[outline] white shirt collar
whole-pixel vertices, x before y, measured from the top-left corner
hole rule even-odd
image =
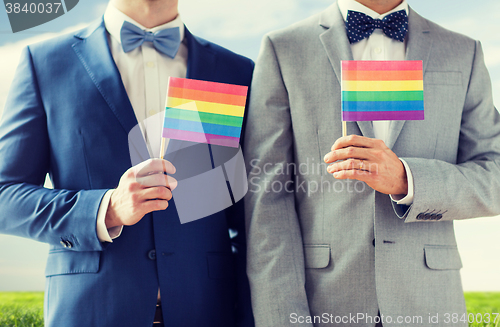
[[[124,21],[131,23],[143,30],[148,31],[155,33],[157,31],[162,30],[168,28],[172,28],[179,27],[180,36],[181,42],[184,38],[185,32],[184,25],[179,14],[174,20],[173,20],[165,24],[148,29],[137,22],[123,13],[114,6],[110,1],[104,14],[104,20],[105,26],[109,34],[121,45],[121,41],[120,32]]]
[[[399,5],[390,11],[383,14],[380,14],[354,0],[338,0],[338,5],[344,20],[347,20],[348,10],[355,11],[363,13],[375,19],[382,19],[386,16],[390,14],[401,10],[405,10],[408,16],[409,13],[407,1],[405,0]]]

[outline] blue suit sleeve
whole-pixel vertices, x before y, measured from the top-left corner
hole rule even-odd
[[[55,190],[47,189],[42,186],[47,173],[58,163],[51,161],[51,148],[56,140],[50,140],[50,133],[47,129],[47,119],[44,107],[43,94],[40,94],[37,77],[29,48],[25,48],[21,56],[20,63],[11,87],[0,126],[0,209],[0,233],[24,237],[77,251],[99,251],[103,249],[97,237],[96,230],[97,214],[101,200],[106,190]]]

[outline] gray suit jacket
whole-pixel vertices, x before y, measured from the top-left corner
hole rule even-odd
[[[392,121],[387,146],[408,163],[414,178],[414,202],[409,208],[393,204],[388,195],[376,192],[361,182],[336,180],[327,173],[322,158],[341,134],[340,61],[352,59],[343,21],[336,2],[322,13],[265,37],[255,70],[245,138],[245,158],[249,172],[249,192],[245,198],[248,245],[248,273],[251,284],[253,308],[257,327],[294,326],[305,320],[305,326],[375,326],[370,317],[376,317],[378,311],[393,326],[468,326],[452,320],[455,313],[460,317],[466,312],[459,271],[462,266],[454,235],[453,220],[500,214],[500,119],[492,101],[491,84],[479,42],[441,28],[410,9],[407,60],[424,60],[425,121]],[[374,138],[371,122],[348,123],[348,133]]]

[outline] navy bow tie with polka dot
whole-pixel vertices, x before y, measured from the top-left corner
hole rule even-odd
[[[351,44],[358,42],[365,38],[367,38],[372,34],[375,29],[382,29],[387,36],[398,41],[403,42],[408,31],[408,19],[405,9],[397,12],[389,14],[382,19],[374,19],[367,15],[356,11],[348,11],[347,20],[345,24],[348,38]]]

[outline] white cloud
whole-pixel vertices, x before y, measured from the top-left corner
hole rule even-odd
[[[500,64],[500,34],[498,33],[499,29],[500,13],[500,3],[494,3],[492,9],[485,5],[471,10],[467,16],[462,18],[450,17],[442,22],[442,25],[446,28],[469,36],[482,42],[486,63],[491,68]]]
[[[497,94],[498,93],[500,92],[500,77],[493,81],[493,90],[497,90]],[[497,108],[500,109],[500,103],[496,102],[494,103],[497,103]],[[495,99],[498,101],[500,101],[500,93],[498,98],[497,96]]]
[[[2,73],[0,76],[0,115],[3,110],[10,86],[14,76],[16,68],[17,68],[21,52],[27,45],[46,40],[56,36],[72,32],[87,26],[89,24],[78,24],[78,25],[68,28],[58,33],[47,33],[34,36],[17,42],[4,45],[0,47],[0,58],[3,58],[0,62],[0,70]]]
[[[492,43],[483,44],[483,48],[485,59],[486,65],[491,68],[500,66],[500,41],[499,39],[498,44]]]
[[[103,15],[105,11],[108,4],[106,3],[101,3],[96,5],[93,11],[95,15],[95,16],[99,17]]]
[[[498,40],[498,21],[500,18],[500,3],[492,1],[482,3],[478,3],[470,8],[462,17],[458,17],[451,15],[449,15],[443,19],[442,23],[444,27],[469,35],[475,38],[475,35],[482,35],[485,40]]]
[[[212,37],[234,39],[243,39],[247,37],[251,37],[260,36],[268,31],[288,25],[319,11],[329,6],[332,2],[329,0],[319,0],[314,2],[302,0],[273,1],[265,0],[255,0],[251,1],[245,0],[216,0],[210,1],[184,0],[179,3],[179,9],[182,16],[188,27],[196,31],[202,31],[207,38]]]
[[[467,12],[467,16],[461,17],[454,17],[450,15],[444,18],[440,23],[446,28],[461,33],[478,40],[481,41],[486,65],[489,70],[491,76],[493,88],[493,95],[497,108],[500,108],[500,35],[499,31],[500,11],[500,3],[491,1],[490,2],[478,4],[474,6]]]
[[[455,227],[457,240],[460,251],[463,264],[463,268],[461,271],[463,286],[466,291],[500,291],[500,279],[497,278],[500,274],[500,244],[498,241],[498,232],[500,229],[500,216],[494,217],[477,219],[460,221],[455,222]]]
[[[0,249],[2,249],[0,263],[0,291],[5,291],[9,290],[16,291],[24,290],[31,291],[44,289],[45,276],[44,271],[49,249],[47,244],[42,243],[31,240],[13,236],[0,234]]]
[[[34,267],[31,263],[30,265],[26,265],[22,267],[0,267],[0,276],[4,276],[2,277],[8,276],[29,277],[37,277],[42,276],[44,275],[44,271],[43,267]]]

